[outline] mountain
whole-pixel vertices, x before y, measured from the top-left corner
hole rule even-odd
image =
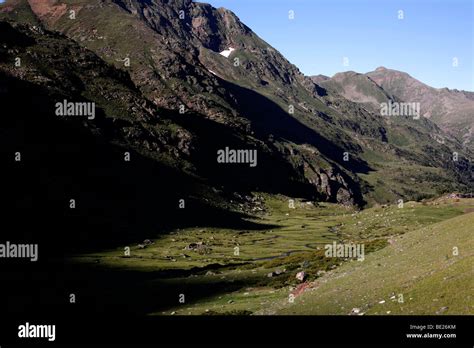
[[[395,100],[394,96],[390,94],[372,80],[372,79],[365,75],[351,71],[336,74],[331,78],[321,78],[321,75],[311,77],[313,81],[319,81],[318,83],[323,87],[333,92],[341,95],[347,99],[363,105],[365,108],[369,109],[375,113],[379,113],[381,103]]]
[[[332,78],[321,78],[320,75],[311,77],[314,81],[318,80],[320,85],[342,95],[348,99],[361,104],[375,112],[380,113],[381,104],[389,101],[396,102],[420,103],[420,111],[422,116],[431,120],[447,133],[458,138],[464,145],[472,148],[474,123],[474,101],[472,92],[433,88],[417,80],[405,73],[379,66],[375,71],[363,74],[350,71],[335,74]]]
[[[311,80],[316,84],[321,84],[321,82],[323,82],[330,79],[331,78],[325,75],[319,74],[320,75],[312,76],[311,75]]]
[[[421,111],[423,116],[432,120],[440,126],[445,131],[460,138],[464,144],[471,146],[474,144],[474,101],[472,98],[472,92],[468,92],[456,90],[451,90],[447,88],[436,89],[421,82],[406,73],[381,67],[366,75],[387,92],[403,101],[420,103]]]
[[[375,98],[365,100],[362,92],[353,100],[336,88],[325,85],[332,80],[307,78],[276,50],[260,38],[230,11],[189,0],[174,1],[160,0],[7,0],[0,8],[0,18],[14,26],[21,22],[32,29],[19,29],[25,32],[36,30],[61,33],[63,39],[77,43],[107,64],[129,77],[141,98],[166,121],[169,128],[176,131],[175,139],[185,150],[174,154],[175,168],[183,167],[184,172],[205,182],[209,186],[226,193],[260,191],[341,203],[363,205],[369,203],[421,198],[455,190],[468,191],[472,189],[472,167],[460,142],[449,137],[436,124],[425,118],[420,122],[408,118],[386,119],[367,107],[369,101],[397,97],[379,87]],[[227,147],[238,149],[256,149],[259,157],[256,168],[243,165],[223,165],[216,162],[216,152]],[[144,142],[135,149],[151,160],[162,161],[157,156],[160,146],[149,146]],[[458,162],[450,160],[454,151],[460,154]],[[127,116],[133,120],[138,117],[132,109]],[[36,80],[26,75],[28,82],[35,84]],[[12,75],[11,68],[5,66],[5,73]],[[74,57],[62,56],[66,63]],[[137,143],[143,135],[136,133]]]

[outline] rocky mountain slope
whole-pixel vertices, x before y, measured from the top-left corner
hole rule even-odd
[[[460,143],[454,139],[438,142],[436,137],[445,137],[444,132],[428,119],[418,122],[408,119],[393,121],[382,118],[370,109],[347,98],[339,91],[323,87],[304,75],[277,51],[257,36],[230,11],[191,1],[98,0],[8,0],[0,8],[0,18],[15,23],[21,22],[59,32],[130,76],[139,93],[167,118],[183,151],[174,155],[179,164],[183,159],[189,172],[228,192],[258,190],[302,196],[347,204],[417,198],[453,190],[470,190],[472,186],[472,168]],[[216,164],[216,151],[226,147],[241,149],[258,149],[259,161],[256,167],[224,165]],[[454,151],[459,153],[459,161],[450,160]],[[134,119],[138,116],[132,111],[127,114]],[[380,90],[380,98],[390,97]],[[162,152],[152,146],[150,152]]]
[[[330,79],[321,81],[321,85],[336,90],[349,99],[360,103],[371,104],[380,112],[380,104],[387,98],[397,99],[403,102],[420,103],[421,116],[430,119],[442,128],[445,132],[459,138],[463,144],[472,148],[474,129],[474,102],[471,92],[452,90],[446,88],[438,89],[429,86],[417,80],[406,73],[379,66],[375,71],[364,74],[360,74],[352,72],[338,73]]]
[[[474,101],[469,96],[469,92],[455,90],[451,90],[447,88],[437,89],[426,85],[407,74],[399,71],[384,68],[380,68],[366,75],[370,78],[385,90],[403,100],[420,103],[423,116],[432,120],[438,124],[444,130],[451,134],[459,136],[464,144],[472,146],[474,139]]]
[[[316,76],[312,77],[312,81],[319,81],[318,83],[325,88],[335,93],[339,93],[346,98],[357,103],[361,104],[375,113],[380,113],[380,104],[391,100],[395,100],[394,96],[388,93],[371,79],[365,75],[350,71],[335,74],[332,78],[327,77],[323,78]]]

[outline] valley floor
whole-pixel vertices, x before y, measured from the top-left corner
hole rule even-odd
[[[124,303],[129,312],[149,315],[316,314],[358,315],[385,314],[474,314],[474,270],[474,241],[472,237],[474,222],[474,199],[457,199],[441,198],[420,203],[408,202],[403,205],[378,206],[361,211],[335,204],[295,201],[293,206],[286,197],[264,195],[266,210],[249,219],[262,227],[257,230],[239,230],[198,227],[173,231],[156,239],[130,245],[130,255],[125,255],[123,248],[85,255],[78,255],[70,260],[80,276],[82,270],[87,269],[89,296],[99,299],[103,308]],[[347,258],[325,256],[325,246],[334,242],[364,244],[366,254],[363,261]],[[297,272],[305,272],[305,281],[296,279]]]

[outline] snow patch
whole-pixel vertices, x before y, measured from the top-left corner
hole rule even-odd
[[[229,57],[231,53],[235,50],[235,48],[229,47],[228,49],[221,52],[219,53],[223,56],[227,58]]]

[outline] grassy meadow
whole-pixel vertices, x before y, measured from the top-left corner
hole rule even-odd
[[[326,203],[306,202],[281,196],[263,195],[266,208],[248,219],[261,227],[253,230],[208,228],[204,226],[175,230],[151,240],[97,253],[75,256],[69,260],[78,275],[87,270],[90,288],[83,289],[105,308],[126,302],[128,312],[152,315],[344,314],[468,314],[474,311],[472,298],[473,280],[473,251],[472,227],[474,223],[474,199],[441,198],[418,202],[377,206],[360,211],[350,207]],[[362,243],[365,247],[365,261],[324,255],[324,245],[334,243]],[[306,275],[303,282],[294,277],[302,270]],[[453,255],[455,246],[459,255]]]

